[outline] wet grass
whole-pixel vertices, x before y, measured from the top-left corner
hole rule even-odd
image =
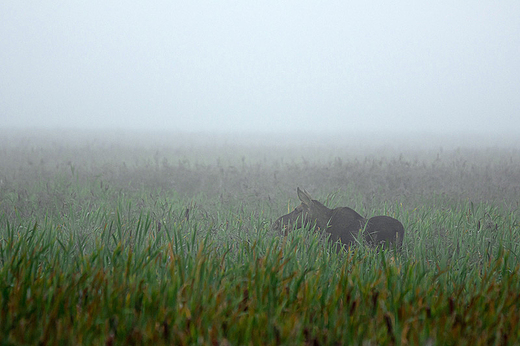
[[[14,139],[19,142],[3,143],[0,154],[0,338],[4,344],[329,344],[486,344],[517,344],[520,340],[520,278],[518,203],[520,192],[520,152],[513,149],[464,149],[398,152],[377,156],[373,151],[353,156],[348,147],[331,149],[335,156],[323,159],[315,148],[308,157],[297,147],[250,146],[189,144],[151,145],[89,141],[85,142]],[[402,221],[406,230],[403,252],[375,251],[361,244],[346,252],[330,251],[328,244],[308,230],[294,231],[287,239],[269,231],[270,222],[296,205],[295,186],[304,187],[329,207],[350,206],[365,216],[390,215]]]

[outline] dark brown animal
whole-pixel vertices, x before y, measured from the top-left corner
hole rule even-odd
[[[299,198],[302,203],[298,206],[290,213],[282,216],[275,221],[271,228],[274,230],[282,232],[287,235],[289,231],[309,225],[315,226],[318,231],[325,232],[330,235],[329,240],[335,244],[338,240],[344,245],[348,246],[354,243],[356,238],[362,229],[364,238],[371,246],[396,244],[397,249],[401,247],[404,234],[404,227],[398,220],[387,216],[375,216],[367,220],[351,208],[343,207],[332,209],[325,206],[317,200],[313,200],[309,194],[304,190],[297,189],[297,193]]]

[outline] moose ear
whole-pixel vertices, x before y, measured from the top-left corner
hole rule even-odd
[[[297,191],[297,193],[299,198],[302,203],[308,206],[310,206],[312,203],[312,198],[309,193],[304,190],[301,190],[298,186]]]

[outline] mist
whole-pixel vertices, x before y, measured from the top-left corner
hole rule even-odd
[[[7,0],[0,5],[0,129],[105,129],[229,133],[297,133],[365,136],[369,134],[414,134],[420,138],[424,134],[504,138],[514,138],[518,133],[520,114],[520,1],[470,1],[422,3],[411,1],[378,2],[374,1],[353,2],[283,1],[242,2],[238,1],[67,2],[35,3]]]

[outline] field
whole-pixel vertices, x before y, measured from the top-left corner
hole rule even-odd
[[[2,345],[35,344],[135,345],[146,344],[204,345],[289,344],[497,345],[520,344],[520,236],[519,213],[520,189],[520,150],[513,146],[386,145],[382,143],[363,146],[362,138],[321,141],[300,137],[271,136],[258,140],[244,137],[129,133],[110,137],[104,133],[50,133],[34,135],[21,132],[1,135],[0,148],[0,338]],[[314,232],[304,228],[284,237],[270,230],[271,222],[297,205],[296,188],[301,186],[329,207],[348,206],[365,216],[388,215],[401,220],[406,230],[402,252],[377,251],[361,243],[337,254]]]

